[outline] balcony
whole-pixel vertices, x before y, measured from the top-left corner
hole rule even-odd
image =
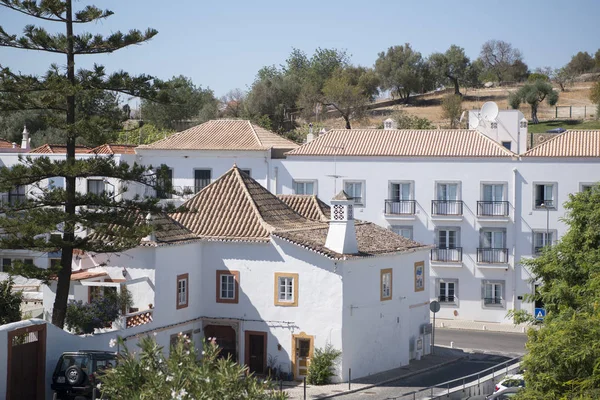
[[[462,247],[457,247],[455,248],[437,248],[431,249],[431,261],[436,262],[453,262],[457,263],[462,262]]]
[[[431,211],[433,215],[456,216],[463,216],[463,201],[459,200],[432,200],[432,211]]]
[[[477,248],[477,262],[480,263],[499,264],[503,264],[508,263],[508,248]]]
[[[503,300],[504,299],[495,297],[496,298],[484,298],[484,305],[503,305]]]
[[[396,215],[414,215],[416,207],[416,200],[385,200],[385,214]]]
[[[438,301],[441,303],[447,304],[450,303],[456,303],[456,297],[452,295],[450,296],[438,296]]]
[[[509,202],[505,201],[477,201],[477,216],[506,217],[509,215]]]

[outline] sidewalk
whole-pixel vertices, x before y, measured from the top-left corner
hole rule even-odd
[[[436,318],[436,327],[452,329],[475,330],[482,330],[498,332],[519,333],[525,333],[530,328],[535,328],[534,326],[523,324],[517,325],[504,323],[486,322],[459,320]]]
[[[463,351],[455,349],[443,348],[436,346],[434,355],[429,355],[425,356],[420,360],[411,360],[409,365],[361,378],[352,381],[350,391],[347,382],[343,383],[319,386],[312,386],[307,384],[306,391],[306,399],[325,399],[366,389],[420,373],[426,372],[457,361],[467,355]],[[288,395],[290,400],[300,400],[304,399],[304,391],[303,384],[299,382],[284,382],[284,390]]]

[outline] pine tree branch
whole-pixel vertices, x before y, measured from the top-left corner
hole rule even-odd
[[[13,10],[17,11],[26,15],[35,17],[43,20],[55,22],[65,22],[66,20],[60,16],[63,11],[64,13],[64,6],[61,12],[60,8],[50,8],[51,5],[60,5],[61,2],[57,1],[45,1],[41,3],[46,4],[46,7],[40,7],[33,1],[5,0],[0,0],[0,5]],[[48,17],[47,15],[53,15],[58,18],[54,18]]]

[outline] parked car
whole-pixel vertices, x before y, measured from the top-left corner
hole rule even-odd
[[[525,386],[525,383],[523,375],[519,374],[513,375],[508,375],[501,381],[495,386],[495,393],[501,392],[509,388],[521,388]]]
[[[514,388],[507,388],[500,392],[496,392],[490,395],[479,395],[467,397],[462,400],[507,400],[511,399],[516,396],[516,394],[523,388],[512,387]]]
[[[52,382],[51,387],[54,392],[54,400],[72,400],[95,399],[98,395],[97,385],[103,372],[107,369],[116,366],[117,354],[112,352],[89,350],[81,350],[76,352],[66,352],[62,354],[58,361],[52,377]]]

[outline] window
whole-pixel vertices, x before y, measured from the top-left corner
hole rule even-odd
[[[16,186],[10,190],[8,194],[9,204],[12,205],[22,203],[26,200],[25,186]]]
[[[486,307],[493,307],[504,306],[503,302],[504,296],[504,281],[483,281],[482,287],[483,301],[483,305]]]
[[[535,208],[556,208],[555,199],[555,192],[556,184],[534,184],[535,192]]]
[[[197,193],[207,186],[211,183],[211,170],[207,169],[195,169],[194,172],[194,192]]]
[[[99,196],[101,196],[105,191],[105,184],[104,180],[100,179],[88,179],[87,182],[87,191],[89,194],[93,194]]]
[[[316,181],[314,180],[308,180],[304,181],[293,181],[293,188],[294,194],[301,195],[315,195],[317,194],[316,189]]]
[[[509,205],[507,201],[505,201],[506,195],[506,184],[500,183],[486,183],[481,185],[481,195],[482,201],[477,202],[478,209],[477,211],[479,216],[509,216]]]
[[[15,264],[15,262],[24,264],[28,266],[32,266],[35,264],[34,263],[33,259],[29,258],[10,258],[6,257],[8,258],[2,258],[2,263],[0,266],[0,272],[4,272],[8,271],[9,268]]]
[[[510,141],[502,141],[502,146],[509,150],[511,150],[511,146],[512,142]]]
[[[437,183],[437,200],[446,201],[457,201],[459,198],[459,187],[458,183]]]
[[[503,229],[488,229],[482,229],[480,233],[480,246],[477,250],[477,262],[484,263],[508,263],[508,250],[506,247],[506,231]]]
[[[167,199],[172,198],[172,189],[173,169],[166,169],[168,170],[158,172],[161,176],[157,178],[157,186],[156,194],[157,198],[162,199]]]
[[[216,295],[216,303],[238,303],[239,283],[239,271],[219,270],[216,273],[217,280]]]
[[[551,246],[554,241],[554,231],[539,231],[534,233],[534,245],[533,254],[540,254],[543,248],[547,246]]]
[[[381,269],[380,272],[380,301],[392,300],[392,285],[393,269]]]
[[[460,202],[460,184],[455,182],[455,183],[440,182],[436,184],[436,200],[432,200],[432,214],[437,215],[456,215],[458,216],[463,214],[463,205],[461,200]]]
[[[0,272],[3,272],[8,271],[12,264],[12,260],[9,258],[2,258],[2,264],[0,267]]]
[[[456,304],[458,299],[457,296],[458,280],[452,279],[438,279],[438,301],[443,304]]]
[[[481,230],[481,247],[487,249],[501,249],[505,248],[505,230]]]
[[[591,191],[596,184],[592,183],[581,183],[580,186],[580,192]]]
[[[411,226],[392,226],[391,229],[393,232],[408,239],[413,239],[413,227]]]
[[[458,228],[443,228],[438,230],[437,237],[437,242],[438,248],[445,249],[454,249],[458,247],[459,232],[460,232]]]
[[[344,190],[349,196],[353,198],[355,205],[365,205],[364,198],[364,182],[360,181],[344,181]]]
[[[184,308],[188,306],[189,294],[189,274],[184,274],[177,276],[177,295],[176,308],[179,309]]]
[[[251,170],[249,169],[241,169],[239,170],[251,177]]]
[[[483,201],[488,202],[497,202],[504,201],[504,184],[483,184],[482,187],[483,197]]]
[[[280,306],[298,306],[298,273],[275,273],[275,280],[274,284],[275,288],[274,292],[275,299],[274,304]]]
[[[412,193],[411,182],[400,182],[396,183],[390,183],[390,200],[395,201],[401,201],[412,200]]]

